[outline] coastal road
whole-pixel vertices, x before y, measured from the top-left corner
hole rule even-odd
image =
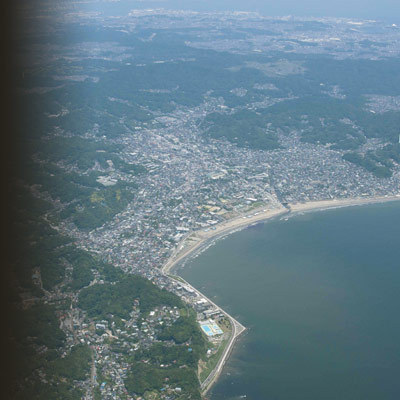
[[[247,216],[240,215],[240,216],[217,225],[214,230],[208,231],[201,230],[187,233],[177,247],[175,251],[162,268],[161,271],[171,279],[176,280],[181,286],[186,286],[198,294],[197,295],[205,299],[219,311],[229,319],[232,327],[232,332],[228,343],[215,367],[201,385],[201,389],[204,394],[209,390],[220,374],[238,337],[247,329],[198,290],[183,279],[178,280],[168,274],[176,265],[216,239],[238,229],[241,229],[252,224],[274,217],[280,216],[290,212],[287,208],[283,207],[268,210],[263,207],[262,208],[253,210],[251,214]],[[183,243],[191,237],[192,243],[185,247]]]
[[[226,361],[229,356],[232,349],[237,339],[246,329],[246,328],[211,300],[195,288],[182,278],[180,277],[181,280],[176,280],[181,286],[189,288],[197,293],[197,295],[205,299],[220,312],[226,316],[229,320],[231,324],[232,328],[232,332],[229,341],[216,366],[211,372],[207,378],[201,384],[201,389],[203,393],[207,392],[220,374]],[[170,278],[175,280],[172,276]]]
[[[184,236],[176,248],[176,249],[161,269],[166,275],[173,269],[175,265],[182,261],[207,243],[211,242],[216,239],[232,232],[238,229],[242,229],[250,225],[267,220],[271,218],[281,216],[289,212],[288,208],[282,207],[271,209],[265,209],[265,207],[261,207],[253,210],[250,214],[246,216],[243,214],[231,219],[220,223],[214,226],[212,230],[208,230],[207,232],[203,229],[195,231],[189,232]],[[188,239],[192,239],[192,243],[186,246],[185,243]]]
[[[232,327],[232,332],[230,340],[216,366],[211,372],[207,378],[201,383],[201,389],[204,395],[209,389],[212,385],[219,376],[225,364],[226,360],[227,360],[238,337],[246,328],[234,319],[229,315],[225,314],[229,319],[231,323]]]

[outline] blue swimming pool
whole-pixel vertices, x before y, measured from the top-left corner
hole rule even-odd
[[[213,332],[212,331],[208,325],[201,325],[202,330],[207,334],[205,335],[212,336],[213,336]]]

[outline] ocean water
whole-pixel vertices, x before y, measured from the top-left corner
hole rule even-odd
[[[237,344],[219,380],[210,393],[210,400],[237,399],[245,395],[248,400],[318,400],[396,400],[400,398],[400,202],[388,203],[321,211],[292,216],[286,220],[273,220],[233,234],[220,241],[186,265],[179,273],[187,280],[249,328]]]

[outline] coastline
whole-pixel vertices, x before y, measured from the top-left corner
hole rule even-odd
[[[161,270],[163,273],[167,274],[171,272],[178,264],[191,256],[199,250],[217,239],[228,235],[239,230],[244,229],[253,224],[286,214],[290,211],[282,205],[281,207],[272,209],[267,209],[264,207],[254,210],[247,216],[240,216],[223,222],[214,226],[214,229],[208,229],[207,231],[204,229],[194,231],[185,236],[178,245],[176,250],[164,265]]]
[[[292,212],[295,213],[306,211],[316,211],[334,208],[337,208],[353,206],[358,206],[372,204],[389,202],[396,201],[400,201],[400,193],[399,195],[393,196],[368,197],[364,198],[342,199],[337,199],[316,201],[312,201],[304,203],[297,203],[289,204]]]
[[[173,270],[182,265],[190,258],[196,256],[209,247],[217,240],[221,238],[248,227],[257,223],[266,222],[270,219],[288,214],[294,215],[308,212],[321,211],[331,209],[396,201],[400,201],[400,194],[395,196],[388,196],[361,198],[312,201],[301,203],[290,203],[285,207],[283,206],[271,209],[263,208],[252,210],[248,215],[239,216],[216,225],[211,229],[203,229],[191,232],[184,237],[178,245],[176,250],[167,261],[161,269],[161,272],[180,283],[194,290],[197,294],[205,299],[228,318],[231,323],[232,329],[232,333],[228,343],[222,355],[215,368],[201,385],[202,395],[206,394],[218,378],[238,338],[246,329],[246,328],[225,311],[208,298],[202,293],[178,275],[179,281],[170,275]]]

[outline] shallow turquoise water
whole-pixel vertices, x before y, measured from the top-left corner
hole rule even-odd
[[[180,274],[234,316],[249,329],[237,345],[219,381],[210,395],[212,400],[233,399],[245,394],[247,399],[268,399],[275,400],[298,399],[352,400],[359,399],[398,400],[400,394],[400,202],[389,203],[322,211],[293,216],[287,220],[277,220],[255,226],[227,237],[187,264]]]

